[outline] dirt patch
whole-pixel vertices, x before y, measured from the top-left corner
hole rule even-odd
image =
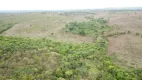
[[[116,36],[118,37],[112,37],[108,38],[109,40],[108,54],[113,57],[116,56],[117,56],[117,59],[121,62],[118,64],[122,64],[126,66],[137,68],[142,68],[142,38],[138,36],[131,35],[125,34],[127,35]]]
[[[110,25],[116,26],[121,30],[125,30],[130,31],[134,33],[138,32],[141,33],[142,28],[141,24],[142,26],[142,12],[140,11],[136,12],[132,11],[133,12],[128,12],[116,13],[109,15],[108,16],[110,21],[109,22]]]
[[[109,25],[113,26],[113,30],[110,32],[108,33],[124,32],[127,34],[114,36],[113,37],[109,37],[108,55],[112,56],[112,59],[113,57],[115,62],[116,60],[116,64],[118,64],[127,67],[125,66],[129,67],[138,68],[142,68],[142,36],[141,38],[142,32],[141,33],[142,29],[142,12],[140,11],[127,11],[123,12],[119,12],[111,13],[112,14],[108,13],[103,16],[109,19]],[[136,37],[136,33],[139,33],[138,37],[137,35]],[[130,34],[127,33],[129,30]]]

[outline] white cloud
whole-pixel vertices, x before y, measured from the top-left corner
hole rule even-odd
[[[142,6],[142,0],[0,0],[0,10],[31,10],[36,9],[40,10],[38,9],[45,10],[53,10],[68,9],[80,9],[95,8],[100,8],[115,7],[138,7]]]

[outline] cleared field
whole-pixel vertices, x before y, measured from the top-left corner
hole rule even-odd
[[[142,11],[105,11],[103,12],[98,12],[97,15],[93,16],[96,18],[100,18],[98,17],[104,18],[109,20],[109,23],[107,23],[113,27],[114,28],[110,32],[105,34],[105,35],[109,35],[110,33],[111,37],[110,35],[108,39],[109,41],[108,54],[114,58],[119,60],[116,60],[116,64],[122,65],[126,67],[142,68],[142,59],[141,61],[142,55],[142,23]],[[116,57],[117,55],[117,59]]]
[[[142,51],[142,39],[141,37],[127,34],[126,35],[116,36],[118,37],[113,37],[109,38],[110,43],[109,44],[109,49],[108,51],[110,56],[117,56],[118,61],[116,60],[120,65],[121,63],[121,67],[123,65],[136,68],[142,68],[142,53],[141,55]]]
[[[113,26],[114,26],[114,27],[111,33],[122,32],[126,33],[126,34],[114,36],[108,38],[109,40],[109,47],[108,54],[112,55],[113,56],[117,56],[119,61],[116,62],[119,63],[119,64],[131,67],[138,68],[142,68],[142,58],[141,60],[142,56],[142,31],[141,33],[142,29],[142,12],[140,11],[136,12],[138,11],[132,12],[133,11],[129,11],[127,12],[119,12],[121,13],[117,12],[112,14],[108,16],[109,18],[109,24]]]
[[[76,35],[69,33],[63,33],[65,32],[61,29],[64,28],[66,23],[73,21],[83,21],[88,20],[83,17],[85,16],[69,16],[61,15],[56,13],[52,14],[54,13],[43,13],[45,14],[39,13],[27,13],[25,14],[20,14],[13,16],[11,17],[13,18],[8,17],[7,16],[6,21],[9,20],[9,21],[8,22],[14,21],[12,22],[16,23],[15,24],[12,28],[7,31],[3,33],[3,35],[10,36],[16,36],[33,37],[42,37],[55,40],[63,41],[78,42],[76,43],[85,42],[92,42],[92,38],[88,36],[89,37],[84,37],[77,35]],[[10,20],[8,19],[11,19],[11,21]]]

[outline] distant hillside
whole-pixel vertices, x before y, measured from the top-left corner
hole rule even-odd
[[[125,7],[121,8],[119,7],[115,7],[113,8],[105,8],[91,9],[84,9],[70,10],[0,10],[0,13],[15,13],[28,12],[45,12],[46,11],[51,12],[54,11],[52,12],[61,11],[66,11],[64,12],[69,11],[86,11],[90,10],[88,11],[93,10],[142,10],[142,7]]]

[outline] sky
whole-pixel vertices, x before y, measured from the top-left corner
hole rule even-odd
[[[91,9],[106,8],[114,8],[129,7],[142,7],[142,0],[0,0],[0,10],[64,10],[79,9]]]

